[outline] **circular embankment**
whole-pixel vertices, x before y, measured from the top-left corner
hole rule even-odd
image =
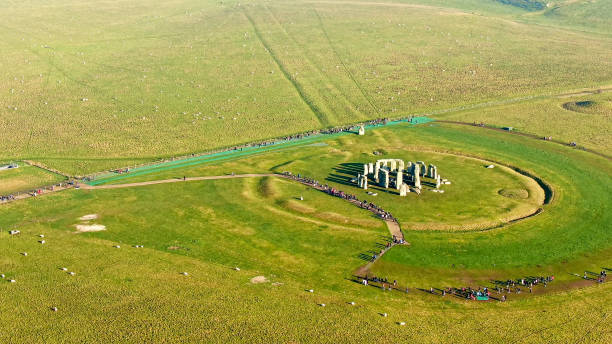
[[[366,192],[344,179],[344,186],[338,186],[344,191],[354,194],[360,199],[365,199],[390,212],[398,220],[402,230],[431,231],[481,231],[495,229],[540,214],[546,205],[552,202],[554,193],[551,185],[530,171],[502,162],[460,152],[417,149],[413,152],[404,150],[403,154],[394,154],[414,161],[413,155],[419,160],[427,160],[437,166],[440,174],[452,181],[451,185],[442,185],[439,193],[430,182],[425,182],[420,196],[410,192],[406,197],[399,197],[398,191],[393,188],[386,188],[379,186],[372,180]],[[346,167],[345,179],[355,171],[359,172],[357,164],[350,164],[356,166]],[[338,182],[342,182],[338,177],[339,169],[335,169],[334,177]]]

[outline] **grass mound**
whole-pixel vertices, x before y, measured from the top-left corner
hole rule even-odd
[[[568,102],[563,104],[563,106],[566,110],[583,113],[610,116],[612,113],[612,101],[604,100],[600,101],[588,100],[580,100],[582,101]]]
[[[527,199],[529,196],[529,192],[525,189],[500,189],[498,193],[503,196],[506,197],[514,199]]]

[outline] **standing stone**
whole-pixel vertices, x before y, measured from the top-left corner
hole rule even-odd
[[[399,192],[401,197],[407,196],[407,193],[410,192],[407,184],[402,183],[399,188]]]
[[[396,180],[396,188],[399,190],[403,184],[403,173],[402,169],[400,169],[397,171]]]
[[[437,175],[436,178],[436,189],[439,189],[441,184],[441,182],[440,175]]]
[[[363,165],[364,171],[364,176],[367,176],[369,171],[368,165],[366,164]]]
[[[380,164],[380,161],[377,161],[375,165],[374,178],[377,183],[379,183]]]
[[[397,168],[397,161],[395,160],[391,160],[390,163],[390,171],[392,172],[396,170]]]
[[[385,188],[388,188],[389,184],[389,172],[388,170],[383,168],[379,170],[379,185]]]
[[[365,133],[365,129],[363,125],[361,126],[360,126],[359,130],[358,135],[363,136]]]
[[[368,166],[369,170],[368,174],[373,174],[374,172],[374,165],[373,163],[369,163]]]
[[[420,177],[420,166],[419,164],[415,164],[413,168],[413,175],[414,187],[419,189],[421,188]]]
[[[423,161],[419,161],[420,169],[420,176],[425,177],[426,177],[427,170],[427,166]]]
[[[361,174],[357,174],[357,181],[358,187],[362,187],[362,179]]]
[[[365,191],[366,190],[368,189],[368,180],[367,176],[363,176],[363,180],[362,187]]]
[[[396,160],[398,161],[398,169],[400,172],[404,170],[405,167],[404,162],[404,161],[400,159]]]

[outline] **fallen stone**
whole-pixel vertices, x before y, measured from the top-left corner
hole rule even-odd
[[[20,234],[20,231],[18,230],[12,230],[8,232],[10,233],[8,234],[13,235]]]
[[[11,283],[15,283],[17,281],[13,279],[12,279],[8,281]]]

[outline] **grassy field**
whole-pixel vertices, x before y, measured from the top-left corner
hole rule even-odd
[[[551,137],[566,142],[575,142],[580,145],[603,153],[608,154],[612,146],[612,138],[609,134],[612,129],[612,92],[571,97],[555,97],[512,104],[505,104],[483,109],[468,110],[433,116],[438,119],[447,120],[484,123],[500,127],[510,126],[521,132]]]
[[[15,169],[0,171],[0,195],[6,195],[21,191],[29,191],[37,187],[60,182],[65,179],[64,177],[47,171],[37,167],[28,165],[23,163],[19,163],[19,168]]]
[[[609,84],[610,79],[611,37],[578,29],[544,25],[541,19],[524,19],[525,10],[492,1],[423,1],[412,3],[256,1],[246,3],[181,0],[162,2],[113,0],[82,3],[69,0],[46,2],[35,1],[3,3],[5,18],[0,26],[2,56],[0,60],[0,115],[1,159],[29,158],[71,174],[83,174],[136,162],[204,150],[377,117],[398,116],[484,102]],[[589,7],[608,6],[599,2]]]
[[[592,154],[541,141],[480,129],[437,124],[413,127],[405,125],[371,131],[365,136],[344,136],[317,145],[294,148],[216,165],[202,166],[125,179],[130,181],[194,175],[291,170],[324,179],[333,173],[334,164],[358,156],[366,159],[375,148],[387,155],[406,154],[427,142],[429,149],[469,153],[518,166],[544,179],[556,192],[552,203],[537,217],[492,231],[468,233],[405,230],[410,246],[394,248],[371,268],[374,273],[398,280],[412,289],[411,293],[386,292],[350,281],[352,274],[389,234],[385,226],[367,212],[293,182],[266,177],[178,183],[110,190],[72,190],[15,203],[0,208],[0,228],[20,228],[21,236],[9,236],[5,229],[0,234],[0,271],[17,283],[0,283],[2,299],[0,321],[12,329],[0,331],[3,341],[152,341],[224,341],[334,342],[352,340],[439,342],[509,342],[527,339],[534,342],[608,342],[612,334],[608,331],[610,283],[596,286],[571,274],[610,268],[609,161]],[[417,288],[490,285],[490,279],[508,279],[540,274],[557,276],[548,293],[536,288],[536,295],[510,296],[510,303],[475,303],[437,297],[421,292]],[[103,224],[106,231],[75,234],[77,224]],[[79,217],[97,213],[98,219],[83,222]],[[264,276],[269,282],[251,283],[255,276]],[[77,273],[74,277],[60,270],[61,266]],[[39,245],[37,235],[44,234],[46,243]],[[351,186],[338,184],[341,188],[352,190]]]
[[[271,176],[179,182],[111,189],[69,189],[0,205],[0,343],[181,343],[185,342],[322,343],[360,342],[397,343],[612,343],[611,319],[612,284],[580,278],[585,273],[612,272],[611,147],[612,85],[611,1],[469,0],[221,0],[94,0],[86,2],[71,0],[0,2],[0,161],[30,159],[74,176],[376,118],[430,114],[434,119],[486,124],[580,145],[600,154],[502,131],[449,123],[397,124],[367,130],[365,136],[345,133],[203,157],[99,179],[100,184],[119,184],[189,177],[292,172],[310,177],[388,209],[398,220],[409,245],[394,247],[371,265],[370,258],[384,247],[391,233],[384,222],[366,210],[293,181]],[[350,182],[363,166],[383,157],[437,164],[442,177],[451,181],[442,194],[429,191],[404,197],[371,184],[375,197]],[[476,302],[428,293],[429,288],[494,286],[495,281],[554,275],[555,281],[530,293],[508,294],[508,302]],[[11,193],[64,179],[33,166],[22,165],[18,170],[0,171],[0,194]],[[363,286],[356,275],[365,272],[397,281],[402,292]],[[512,222],[539,209],[539,215]]]

